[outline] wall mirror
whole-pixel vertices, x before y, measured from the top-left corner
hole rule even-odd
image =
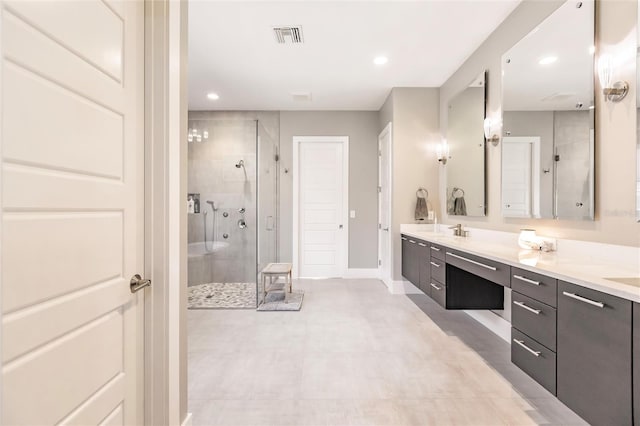
[[[578,1],[568,0],[543,22],[502,56],[503,90],[503,137],[501,142],[502,156],[502,213],[503,217],[550,218],[581,220],[594,220],[594,32],[595,22],[594,1]]]
[[[449,150],[449,154],[446,165],[447,199],[447,214],[458,216],[485,216],[486,212],[485,191],[485,143],[483,125],[485,114],[485,74],[484,70],[461,92],[452,99],[448,106],[448,113],[447,142]]]

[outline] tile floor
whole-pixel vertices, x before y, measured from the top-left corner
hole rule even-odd
[[[192,310],[188,311],[189,331],[189,407],[195,425],[471,425],[585,424],[582,420],[510,362],[508,344],[461,311],[445,311],[424,295],[391,295],[379,280],[299,280],[293,286],[306,292],[301,312],[258,312],[251,310]]]

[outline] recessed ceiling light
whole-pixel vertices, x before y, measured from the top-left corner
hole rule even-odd
[[[539,62],[540,65],[548,65],[553,63],[557,61],[557,57],[553,56],[547,56],[549,57],[542,58]]]
[[[376,56],[373,61],[375,65],[383,65],[387,63],[388,62],[388,58],[385,56]]]
[[[211,100],[218,100],[220,98],[218,94],[212,92],[207,94],[207,98]]]

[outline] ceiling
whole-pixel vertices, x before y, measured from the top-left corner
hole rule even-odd
[[[520,2],[516,0],[334,1],[217,1],[189,0],[189,109],[194,110],[379,110],[392,87],[439,87],[448,79]],[[302,25],[304,44],[278,44],[272,30],[273,26]],[[372,59],[380,55],[388,56],[388,64],[375,66]],[[311,93],[311,100],[294,100],[293,93]],[[205,96],[212,91],[221,98],[213,102]]]
[[[521,111],[532,110],[543,111],[576,109],[576,104],[582,103],[582,110],[586,110],[593,101],[594,71],[594,0],[569,0],[561,6],[542,23],[506,53],[502,56],[503,82],[503,110],[508,111]],[[555,62],[548,64],[539,64],[540,60],[549,57],[558,58]]]

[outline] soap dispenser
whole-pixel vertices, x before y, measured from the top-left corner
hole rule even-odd
[[[193,214],[195,211],[195,203],[192,196],[189,196],[188,201],[188,213]]]

